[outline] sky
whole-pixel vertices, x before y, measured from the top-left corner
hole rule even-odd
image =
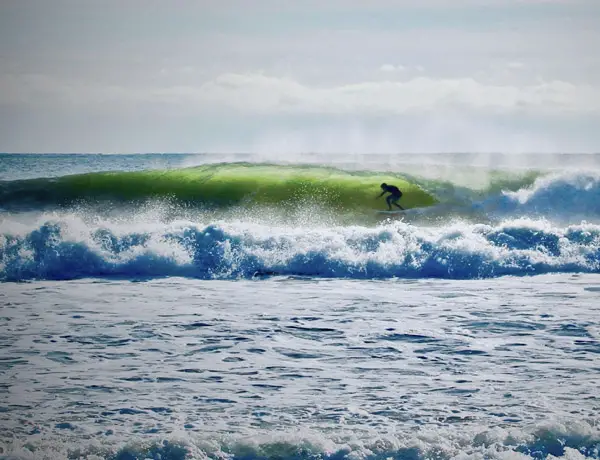
[[[157,152],[253,152],[279,154],[306,152],[362,153],[375,152],[600,152],[600,1],[594,0],[95,0],[0,0],[0,152],[91,152],[114,153]]]

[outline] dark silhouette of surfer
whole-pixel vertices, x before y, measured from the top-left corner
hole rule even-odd
[[[390,211],[392,210],[391,203],[398,207],[401,211],[405,209],[396,202],[401,198],[402,194],[399,188],[393,185],[389,185],[383,182],[380,187],[384,191],[376,198],[379,198],[386,193],[391,193],[386,199],[387,204]]]

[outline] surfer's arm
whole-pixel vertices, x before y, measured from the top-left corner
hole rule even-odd
[[[385,189],[381,194],[376,197],[379,198],[384,195],[387,191]]]

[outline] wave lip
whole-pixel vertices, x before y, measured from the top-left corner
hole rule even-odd
[[[414,181],[397,174],[369,172],[350,172],[328,167],[269,165],[241,163],[221,163],[181,169],[91,173],[49,178],[0,182],[0,206],[5,208],[38,207],[57,205],[70,205],[82,202],[108,202],[125,203],[169,198],[177,202],[215,208],[225,208],[235,206],[279,206],[292,207],[300,203],[315,203],[333,209],[341,210],[386,208],[383,200],[378,202],[374,199],[381,191],[379,187],[382,182],[394,183],[403,190],[402,204],[408,208],[433,205],[437,200]]]
[[[600,217],[600,176],[595,174],[583,173],[539,177],[532,185],[512,191],[507,190],[497,195],[491,196],[478,205],[488,212],[504,216],[527,216],[531,217],[542,216],[556,218],[567,217],[572,220],[576,218],[583,220]]]
[[[192,223],[182,223],[134,233],[110,228],[88,228],[82,222],[51,221],[19,235],[5,232],[0,241],[0,279],[7,281],[42,279],[60,280],[87,277],[123,277],[127,278],[177,276],[205,279],[236,279],[260,276],[295,276],[362,279],[419,278],[478,279],[510,275],[519,276],[571,272],[600,273],[600,226],[587,224],[559,228],[543,222],[516,220],[498,226],[461,224],[438,228],[420,228],[401,223],[394,223],[372,228],[346,227],[308,229],[267,226],[243,223],[200,226]]]

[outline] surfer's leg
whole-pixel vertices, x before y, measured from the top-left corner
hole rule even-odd
[[[391,202],[397,207],[401,210],[403,210],[405,209],[396,202],[401,198],[401,194],[400,196],[391,196],[389,197]],[[389,206],[389,201],[388,204]],[[391,205],[390,208],[391,210]]]
[[[393,197],[392,195],[388,195],[390,196],[386,197],[386,201],[388,205],[388,210],[392,211],[390,210],[392,210],[391,204],[391,200],[392,202]]]

